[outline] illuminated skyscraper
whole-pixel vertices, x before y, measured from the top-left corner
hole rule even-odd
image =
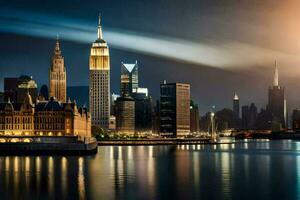
[[[52,61],[50,69],[49,78],[49,83],[50,89],[49,96],[51,97],[55,97],[58,101],[62,102],[66,102],[66,69],[64,63],[64,58],[61,53],[60,44],[58,39],[57,37],[53,58],[52,56]]]
[[[236,92],[234,93],[233,102],[233,116],[234,128],[238,128],[239,127],[240,111],[239,98]]]
[[[269,94],[267,110],[271,114],[272,118],[272,128],[277,130],[281,128],[285,128],[286,127],[285,116],[286,116],[285,111],[286,113],[285,104],[286,103],[285,96],[284,87],[279,86],[278,69],[275,61],[275,67],[273,84],[274,85],[269,88]]]
[[[122,62],[121,65],[121,84],[120,86],[121,92],[120,92],[122,96],[127,96],[132,94],[134,90],[138,88],[138,68],[137,61],[133,64],[127,64]]]
[[[99,17],[98,33],[98,37],[93,44],[90,52],[89,67],[89,101],[90,111],[92,119],[92,125],[102,126],[100,127],[107,129],[109,125],[110,109],[110,64],[109,49],[107,43],[103,39],[100,15]]]

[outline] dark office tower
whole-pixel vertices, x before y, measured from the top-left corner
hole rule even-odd
[[[4,79],[4,100],[7,101],[8,101],[8,97],[9,98],[11,102],[16,102],[17,100],[17,93],[16,91],[18,82],[18,78],[12,77],[7,78],[9,77],[5,78]]]
[[[110,113],[111,115],[115,115],[115,109],[116,105],[115,104],[118,97],[120,97],[120,95],[113,93],[111,94],[110,103]]]
[[[250,113],[249,106],[245,105],[246,106],[242,106],[242,128],[245,129],[249,129],[248,123],[250,118]]]
[[[215,120],[217,127],[218,130],[220,131],[235,127],[234,126],[234,124],[233,115],[234,115],[232,110],[227,108],[225,108],[221,110],[216,112],[215,115]]]
[[[135,129],[137,133],[150,133],[152,128],[152,116],[153,112],[152,103],[152,98],[148,96],[148,92],[141,92],[137,90],[138,91],[133,92],[131,96],[132,96],[135,101]]]
[[[254,130],[258,127],[256,125],[257,119],[257,108],[254,103],[251,103],[251,104],[249,108],[249,115],[248,128],[252,130]]]
[[[5,99],[4,98],[4,93],[2,92],[0,92],[0,103],[3,103]]]
[[[293,109],[292,120],[292,127],[294,131],[300,131],[300,109],[295,109],[294,111]]]
[[[272,118],[271,113],[269,112],[265,109],[261,109],[257,116],[256,125],[258,130],[270,130],[271,126]]]
[[[41,89],[40,87],[39,98],[41,100],[49,100],[49,93],[47,85],[42,85]]]
[[[122,62],[121,65],[121,77],[120,90],[121,96],[126,96],[131,95],[134,89],[138,88],[138,66],[137,61],[133,64],[127,64]]]
[[[197,133],[199,130],[199,125],[200,121],[199,116],[199,112],[198,105],[196,104],[192,101],[191,100],[190,107],[190,132],[193,133]]]
[[[35,81],[31,77],[24,75],[18,78],[17,86],[16,90],[17,94],[17,102],[22,103],[23,103],[25,98],[27,98],[28,94],[29,93],[31,97],[33,102],[35,103],[37,99],[38,93],[37,85]]]
[[[239,126],[239,122],[240,116],[239,118],[240,113],[239,98],[236,92],[234,93],[233,102],[233,116],[234,128],[238,128]]]
[[[154,110],[154,112],[152,118],[152,132],[156,134],[159,134],[160,130],[160,107],[159,109],[160,105],[159,100],[157,100],[153,110]]]
[[[133,98],[131,97],[118,97],[115,103],[116,103],[116,113],[115,111],[116,119],[116,131],[121,134],[133,135],[135,132],[135,103]]]
[[[173,137],[186,135],[190,133],[190,85],[181,83],[168,83],[164,82],[164,83],[160,85],[160,135],[167,137]]]
[[[267,110],[271,114],[272,118],[272,129],[275,130],[279,130],[286,127],[286,121],[285,123],[286,114],[285,97],[284,88],[279,85],[278,73],[278,69],[275,61],[275,68],[273,84],[274,85],[269,88],[269,94]]]

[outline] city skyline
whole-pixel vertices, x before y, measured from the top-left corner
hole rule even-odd
[[[213,36],[218,35],[218,40],[230,37],[230,25],[218,22],[222,13],[218,9],[231,10],[235,7],[232,2],[222,3],[213,6],[206,1],[194,2],[195,6],[199,4],[200,9],[212,11],[211,15],[205,12],[198,17],[193,9],[191,14],[184,11],[185,7],[179,2],[170,8],[170,17],[164,16],[161,21],[150,17],[148,12],[140,21],[135,20],[130,11],[125,14],[118,6],[114,5],[110,8],[108,2],[104,1],[102,5],[98,7],[94,4],[92,12],[86,13],[66,11],[66,15],[62,18],[59,13],[66,6],[63,2],[60,8],[54,8],[46,2],[50,6],[46,10],[37,5],[33,7],[21,4],[17,7],[12,6],[16,3],[12,0],[11,4],[2,3],[6,11],[1,14],[1,38],[3,42],[3,53],[0,57],[0,70],[3,77],[25,75],[27,69],[31,71],[39,86],[46,83],[45,77],[39,75],[46,72],[54,41],[57,33],[60,34],[67,70],[69,76],[68,85],[88,85],[88,80],[81,78],[88,75],[87,65],[89,46],[94,39],[96,21],[95,19],[99,10],[103,13],[104,35],[111,47],[110,51],[111,57],[111,92],[119,93],[119,67],[121,61],[130,63],[138,60],[140,64],[141,76],[141,83],[149,88],[150,93],[155,99],[159,98],[159,85],[165,79],[171,82],[188,82],[192,85],[191,89],[192,97],[199,106],[201,115],[210,110],[212,105],[216,105],[216,108],[231,107],[232,92],[237,91],[240,97],[240,104],[245,105],[254,102],[260,108],[265,106],[268,97],[266,92],[272,80],[273,63],[277,58],[280,74],[281,83],[286,87],[286,94],[288,102],[288,110],[299,107],[300,101],[296,92],[300,87],[297,78],[298,71],[296,67],[300,64],[292,58],[290,62],[284,55],[264,53],[257,49],[261,56],[267,56],[264,62],[252,67],[244,68],[251,59],[254,63],[258,60],[251,56],[244,60],[246,64],[240,63],[242,68],[228,69],[210,67],[206,65],[187,61],[191,57],[174,59],[161,53],[161,56],[148,52],[143,52],[139,49],[125,49],[115,45],[120,40],[114,40],[115,33],[136,33],[137,38],[145,33],[144,39],[161,39],[158,41],[168,41],[176,38],[193,41],[198,44],[197,40],[208,42],[214,38],[208,38],[203,28],[209,32],[215,32]],[[294,1],[288,1],[284,7],[275,2],[271,7],[267,1],[259,4],[249,5],[243,1],[239,3],[241,10],[249,9],[249,13],[242,14],[238,12],[233,15],[242,16],[243,21],[253,16],[255,28],[260,23],[256,21],[266,18],[258,15],[268,16],[267,20],[270,24],[272,30],[281,24],[286,25],[280,18],[280,14],[285,14],[287,9],[298,4]],[[258,30],[248,29],[251,31],[247,34],[242,30],[253,27],[245,22],[244,26],[235,25],[240,32],[239,36],[233,35],[239,39],[254,42],[252,36],[260,42],[254,45],[264,47],[269,45],[288,52],[297,52],[297,44],[291,45],[290,49],[281,48],[282,33],[273,31],[271,37],[264,41],[269,36],[271,31],[266,32],[262,26]],[[36,26],[43,25],[44,30],[50,30],[46,36],[39,32],[40,29],[31,29],[27,32],[23,28],[34,22]],[[134,2],[130,4],[129,10],[143,7],[140,3]],[[171,19],[172,16],[178,20],[175,16],[180,12],[185,13],[178,23]],[[87,37],[78,33],[78,29],[85,29],[89,29]],[[19,52],[14,61],[9,60],[11,52]],[[186,45],[182,45],[182,40],[175,40],[181,48],[186,51]],[[292,8],[288,18],[297,15]],[[175,32],[174,27],[182,26],[182,31]],[[160,28],[168,21],[173,25]],[[233,19],[232,14],[228,14],[225,19]],[[72,31],[66,31],[66,26],[73,27]],[[32,19],[33,16],[39,16],[38,22]],[[12,42],[18,44],[13,48],[9,47]],[[13,11],[15,17],[11,17],[8,11]],[[27,45],[33,42],[44,45]],[[81,2],[75,2],[74,7],[79,6]],[[79,42],[80,38],[85,38],[86,42]],[[160,67],[160,73],[152,69]],[[296,41],[294,36],[286,42],[291,43],[292,38]],[[158,14],[163,15],[162,11],[158,8]],[[239,60],[245,56],[241,55],[236,59]],[[200,27],[194,29],[193,23]],[[35,57],[33,62],[26,61]],[[165,43],[161,42],[161,47],[165,47]],[[43,14],[37,11],[42,8]],[[225,34],[218,33],[223,29]],[[152,19],[151,23],[142,23],[148,21]],[[228,54],[221,54],[220,57],[226,56]],[[253,15],[254,10],[259,13]],[[164,5],[159,0],[159,5]],[[236,56],[236,51],[231,53]],[[261,30],[262,36],[258,36]],[[156,40],[152,43],[157,45]],[[40,56],[35,55],[38,51]],[[265,10],[266,6],[271,8]],[[119,28],[119,32],[114,30]]]

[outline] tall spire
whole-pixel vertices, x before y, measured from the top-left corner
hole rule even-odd
[[[276,60],[275,61],[275,68],[274,75],[273,86],[275,87],[279,86],[279,82],[278,71]]]
[[[236,92],[235,91],[233,100],[239,100],[239,98]]]
[[[101,20],[101,13],[99,13],[98,26],[98,39],[103,39],[102,33]]]
[[[59,36],[57,33],[56,40],[56,44],[54,54],[57,55],[61,55],[60,45],[59,40]]]

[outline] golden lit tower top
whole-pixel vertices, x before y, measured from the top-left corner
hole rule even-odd
[[[102,28],[101,23],[101,17],[99,13],[98,32],[98,36],[94,43],[93,42],[90,54],[90,70],[110,70],[109,51],[109,49],[106,42],[103,38]]]

